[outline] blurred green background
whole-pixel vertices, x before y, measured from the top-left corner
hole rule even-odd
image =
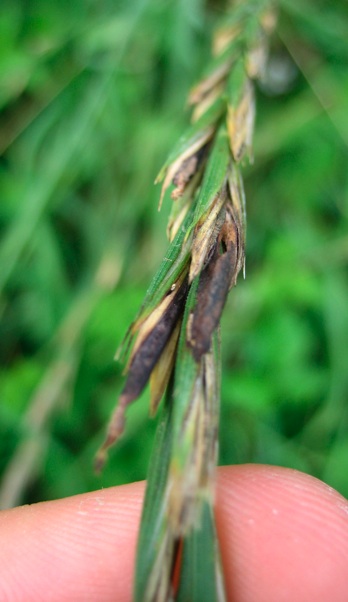
[[[129,409],[127,431],[112,454],[102,477],[93,475],[93,459],[122,385],[122,367],[112,358],[167,247],[165,230],[170,201],[157,213],[159,191],[152,183],[169,150],[190,120],[185,96],[207,62],[212,30],[227,9],[222,1],[184,0],[2,0],[0,10],[0,286],[1,290],[0,459],[0,501],[2,506],[53,498],[145,478],[156,422],[148,419],[148,391]],[[223,366],[220,462],[225,463],[258,462],[290,466],[320,477],[348,497],[348,281],[347,270],[348,248],[348,96],[346,26],[348,15],[347,2],[306,2],[283,0],[267,73],[258,89],[254,164],[244,166],[248,219],[246,281],[240,279],[226,306],[222,327]]]

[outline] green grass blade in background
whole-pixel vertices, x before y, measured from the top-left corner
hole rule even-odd
[[[38,174],[30,174],[26,183],[26,196],[22,200],[20,210],[15,217],[0,246],[0,263],[2,267],[0,278],[0,293],[3,288],[33,235],[54,193],[59,185],[63,186],[64,176],[83,148],[92,143],[97,121],[104,109],[112,78],[123,56],[130,38],[147,4],[147,0],[142,0],[136,4],[132,17],[127,25],[123,43],[119,49],[111,69],[105,73],[92,80],[85,92],[85,97],[80,99],[80,105],[71,118],[72,125],[67,118],[64,131],[58,134],[41,158]]]

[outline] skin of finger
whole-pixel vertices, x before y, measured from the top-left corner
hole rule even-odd
[[[0,602],[9,602],[121,602],[131,600],[132,578],[134,567],[137,530],[139,524],[144,487],[144,483],[135,483],[130,485],[107,489],[60,500],[25,506],[0,513]]]
[[[320,481],[298,471],[269,466],[245,465],[220,470],[217,497],[217,523],[225,574],[228,600],[232,602],[322,602],[348,602],[348,502],[334,490]]]
[[[323,601],[348,602],[346,579],[348,564],[348,504],[341,496],[316,479],[295,471],[280,468],[251,465],[219,469],[217,492],[217,523],[226,578],[228,602],[297,602]],[[131,598],[137,531],[139,524],[144,483],[138,483],[56,501],[32,505],[0,513],[0,602],[107,602],[112,601],[129,602]]]

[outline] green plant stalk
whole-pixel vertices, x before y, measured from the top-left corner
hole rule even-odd
[[[191,516],[193,504],[193,518],[200,528],[190,530],[188,538],[178,534],[177,512],[168,512],[168,506],[173,488],[170,474],[176,461],[178,441],[175,435],[175,422],[178,418],[176,409],[174,386],[174,376],[168,388],[157,431],[156,440],[150,464],[150,470],[143,509],[139,539],[134,596],[136,602],[147,600],[170,600],[174,594],[173,569],[178,551],[182,545],[182,566],[185,571],[181,576],[177,591],[178,599],[203,600],[199,597],[201,590],[220,592],[219,598],[212,594],[211,600],[224,600],[222,573],[211,503],[211,490],[201,489],[200,498],[191,500]],[[212,351],[205,359],[202,367],[208,383],[206,403],[201,404],[202,399],[192,398],[188,401],[195,411],[200,410],[202,415],[210,420],[204,432],[211,436],[211,443],[208,447],[211,457],[201,457],[201,466],[203,470],[214,470],[217,451],[217,439],[216,435],[219,407],[219,394],[218,388],[220,363],[218,333],[215,332]],[[200,458],[189,455],[179,475],[188,487],[192,486],[189,478],[201,473],[197,464]],[[199,582],[194,582],[190,567],[191,563],[205,571],[199,574]],[[196,411],[187,419],[189,430],[195,427]],[[178,491],[174,486],[175,502],[188,501],[186,496],[177,496]],[[193,586],[196,596],[186,598]],[[188,441],[186,452],[191,450],[192,446]],[[177,475],[177,467],[173,468]],[[179,365],[178,371],[183,372]],[[185,452],[180,459],[185,458]]]

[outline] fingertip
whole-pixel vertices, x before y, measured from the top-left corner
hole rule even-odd
[[[217,522],[229,602],[312,602],[326,602],[332,598],[337,602],[347,602],[348,540],[348,502],[335,491],[316,479],[294,470],[268,466],[246,465],[222,468],[219,473],[217,500]]]
[[[229,602],[326,602],[331,599],[337,602],[347,602],[346,577],[348,566],[348,504],[339,494],[319,481],[296,471],[273,467],[249,465],[220,468],[217,491],[217,523],[221,546]],[[137,534],[139,525],[144,487],[144,482],[3,512],[0,519],[0,563],[2,577],[0,581],[0,599],[28,602],[83,602],[89,600],[126,602],[131,600]]]
[[[126,602],[131,600],[137,534],[140,517],[144,483],[135,483],[130,485],[107,489],[52,502],[37,504],[3,512],[0,521],[0,564],[3,577],[0,581],[0,600],[19,600],[25,602],[85,602],[89,600]]]

